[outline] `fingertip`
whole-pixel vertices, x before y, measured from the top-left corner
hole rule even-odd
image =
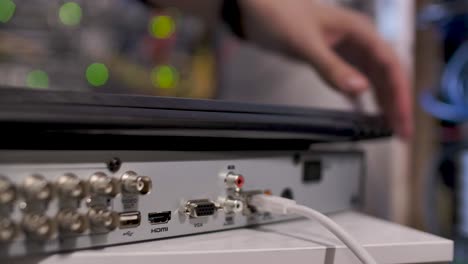
[[[369,89],[369,81],[365,78],[358,75],[353,75],[345,79],[345,81],[343,87],[343,91],[353,93],[360,93]]]
[[[397,135],[402,139],[405,141],[409,141],[411,140],[413,135],[413,131],[411,127],[409,126],[402,126],[397,129]]]
[[[402,122],[399,122],[395,121],[393,125],[393,126],[395,129],[398,136],[405,141],[410,141],[412,138],[414,133],[414,129],[413,124],[411,120],[406,120]]]

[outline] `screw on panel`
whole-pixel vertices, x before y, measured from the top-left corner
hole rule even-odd
[[[116,158],[113,158],[107,162],[107,166],[109,170],[110,171],[114,173],[118,171],[120,168],[122,164],[122,162],[119,158],[115,157]]]
[[[295,153],[293,156],[293,162],[296,166],[297,165],[301,162],[301,157],[300,153]]]

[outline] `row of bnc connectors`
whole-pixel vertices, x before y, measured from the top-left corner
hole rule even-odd
[[[88,180],[82,180],[75,175],[70,173],[62,175],[54,182],[47,181],[41,174],[34,174],[26,177],[22,183],[17,186],[5,176],[0,176],[0,242],[9,242],[15,240],[21,229],[27,237],[34,240],[54,239],[59,231],[61,235],[75,235],[80,234],[88,230],[99,232],[110,232],[119,226],[118,214],[108,209],[106,205],[90,205],[86,215],[76,212],[82,199],[92,197],[97,198],[101,197],[105,200],[112,198],[121,193],[146,195],[152,190],[152,182],[150,177],[139,175],[132,171],[128,171],[118,179],[109,176],[102,172],[97,172],[90,176]],[[21,222],[18,224],[11,220],[9,214],[17,201],[23,214]],[[56,198],[60,209],[55,217],[50,217],[45,214],[49,203]]]

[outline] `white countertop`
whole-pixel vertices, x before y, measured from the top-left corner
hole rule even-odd
[[[285,222],[255,227],[168,239],[156,241],[151,241],[91,250],[83,250],[67,254],[61,254],[22,259],[7,262],[14,264],[27,264],[31,263],[48,264],[80,264],[84,263],[121,264],[157,263],[174,264],[201,263],[205,264],[218,263],[228,264],[251,263],[255,262],[272,264],[299,263],[359,263],[352,253],[334,236],[316,223],[306,220],[296,220]],[[451,261],[453,254],[453,242],[449,240],[392,223],[354,212],[344,212],[330,216],[338,223],[351,233],[360,242],[366,247],[379,263],[413,263],[446,262]]]

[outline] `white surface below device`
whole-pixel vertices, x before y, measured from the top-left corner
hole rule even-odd
[[[8,260],[13,264],[27,264],[31,263],[46,264],[74,264],[91,263],[108,264],[157,263],[183,264],[190,263],[216,264],[263,263],[273,264],[298,263],[324,263],[328,264],[349,263],[360,263],[353,254],[335,237],[317,223],[301,219],[249,228],[245,228],[163,240],[137,243],[92,250],[85,250],[67,254],[59,254],[39,257]],[[343,227],[361,243],[376,259],[380,263],[440,263],[452,261],[453,256],[453,242],[449,240],[399,225],[354,212],[343,212],[331,215],[331,218]]]

